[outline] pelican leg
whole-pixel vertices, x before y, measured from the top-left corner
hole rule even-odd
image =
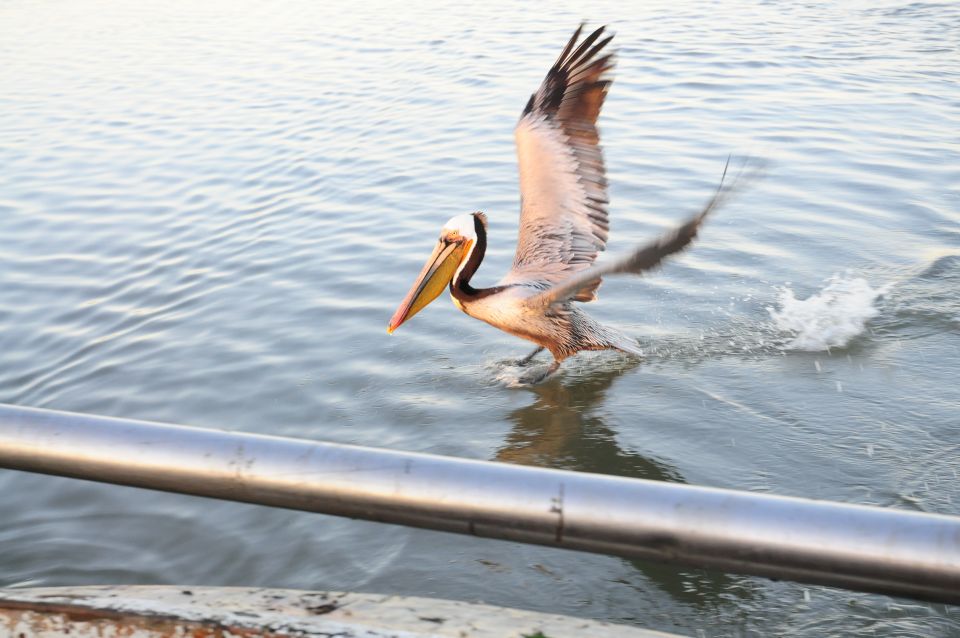
[[[541,373],[535,373],[522,376],[521,381],[526,384],[532,385],[536,385],[544,381],[554,373],[561,366],[561,361],[557,360],[554,360],[547,370]]]
[[[525,366],[531,362],[535,356],[542,352],[545,348],[544,346],[540,346],[531,353],[525,357],[516,361],[516,366]]]

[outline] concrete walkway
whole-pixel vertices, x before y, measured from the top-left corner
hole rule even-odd
[[[678,638],[670,634],[564,616],[446,600],[354,593],[267,589],[139,586],[93,586],[89,587],[0,589],[0,638],[49,638],[68,635],[74,638],[117,636],[144,638],[179,636],[194,638],[215,637],[320,638]]]

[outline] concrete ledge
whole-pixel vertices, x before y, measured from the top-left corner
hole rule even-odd
[[[142,638],[178,636],[202,637],[275,638],[312,637],[363,638],[678,638],[670,634],[577,618],[446,600],[339,592],[317,592],[275,589],[139,586],[92,586],[88,587],[0,589],[0,638],[58,638],[66,634],[76,638],[115,636]]]

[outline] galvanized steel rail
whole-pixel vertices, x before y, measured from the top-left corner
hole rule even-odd
[[[960,518],[624,478],[259,435],[178,426],[0,405],[0,467],[217,498],[606,554],[637,558],[960,604]]]

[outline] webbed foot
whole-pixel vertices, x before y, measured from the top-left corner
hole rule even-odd
[[[531,353],[525,357],[516,361],[515,365],[522,367],[528,365],[533,359],[537,355],[545,349],[543,346],[540,346]]]
[[[545,370],[536,370],[520,377],[520,382],[526,385],[537,385],[543,382],[555,372],[560,366],[561,362],[556,360]]]

